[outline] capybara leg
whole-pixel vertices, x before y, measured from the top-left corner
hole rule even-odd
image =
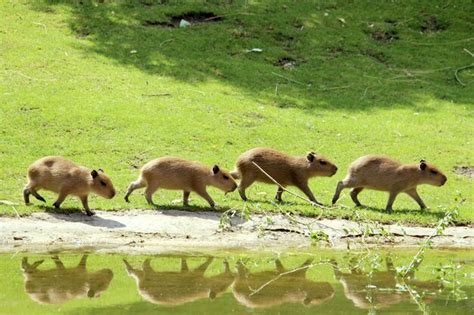
[[[85,210],[87,215],[90,216],[91,216],[95,214],[94,212],[90,210],[88,203],[88,197],[87,195],[85,196],[81,196],[80,199]]]
[[[275,264],[276,270],[278,273],[282,273],[285,272],[285,269],[280,260],[278,258],[275,260]]]
[[[181,272],[188,272],[189,270],[187,263],[187,262],[186,258],[181,258]]]
[[[358,194],[365,188],[361,187],[356,187],[351,190],[350,195],[353,201],[357,207],[361,207],[362,206],[359,200],[358,199]]]
[[[282,202],[282,193],[284,192],[283,188],[279,186],[276,194],[275,198],[278,202]]]
[[[215,207],[215,203],[211,197],[207,192],[206,190],[201,190],[203,191],[196,191],[196,193],[206,200],[209,204],[211,208],[213,208]]]
[[[415,188],[411,190],[405,192],[416,201],[422,210],[426,208],[426,206],[421,198],[418,194]]]
[[[41,202],[46,202],[46,200],[40,195],[38,193],[35,189],[30,189],[31,194],[38,200],[43,201]]]
[[[298,183],[297,186],[309,199],[311,201],[314,203],[319,204],[321,205],[322,204],[318,202],[314,196],[307,183],[308,182],[303,182],[305,183]]]
[[[60,206],[67,196],[67,194],[61,193],[60,193],[57,200],[53,203],[53,206],[57,209],[61,208],[60,207]]]
[[[51,257],[55,264],[57,269],[59,269],[64,270],[65,268],[65,267],[62,262],[57,255],[55,255]]]
[[[200,271],[198,272],[204,273],[208,267],[212,262],[213,261],[213,257],[208,257],[205,262],[200,265],[200,266],[195,269],[195,271]]]
[[[240,183],[239,186],[239,193],[242,199],[242,200],[247,201],[247,199],[245,191],[255,180],[255,178],[246,174],[242,174],[242,178]]]
[[[343,181],[339,181],[334,195],[332,199],[332,204],[334,205],[336,203],[340,196],[340,194],[345,187],[345,186]]]
[[[77,268],[82,270],[86,270],[86,267],[88,255],[86,254],[84,254],[81,259],[77,267]]]
[[[386,259],[386,266],[387,270],[391,270],[391,271],[395,270],[395,268],[392,260],[391,257],[387,256]]]
[[[30,202],[29,195],[30,197],[30,190],[27,188],[26,187],[23,191],[23,195],[25,204],[28,205]]]
[[[386,208],[386,211],[390,213],[393,211],[392,207],[395,200],[398,194],[398,192],[390,192],[390,193]]]
[[[154,205],[154,203],[152,197],[154,193],[157,189],[158,188],[153,187],[150,185],[148,185],[145,191],[145,197],[149,205]]]
[[[189,200],[190,192],[188,191],[183,191],[183,204],[184,206],[188,206],[189,202]]]
[[[136,181],[131,183],[128,188],[127,191],[127,192],[124,198],[126,202],[129,202],[129,197],[132,192],[137,189],[142,188],[146,186],[146,183],[142,180],[140,179]]]

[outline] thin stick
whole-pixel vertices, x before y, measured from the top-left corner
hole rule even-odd
[[[271,72],[272,74],[276,76],[284,79],[290,82],[296,83],[304,86],[310,86],[310,84],[306,84],[302,82],[289,78],[286,77],[277,73],[273,72]]]
[[[151,97],[169,96],[171,96],[171,93],[159,93],[157,94],[142,94],[142,96]]]
[[[463,66],[465,67],[457,68],[454,72],[455,78],[459,84],[463,85],[461,86],[466,86],[466,84],[465,84],[459,79],[458,74],[460,72],[467,69],[474,67],[474,64],[470,64],[472,65]]]
[[[18,218],[21,219],[21,217],[18,212],[16,208],[13,206],[12,207],[14,210]]]
[[[318,204],[291,191],[287,189],[279,183],[265,171],[256,163],[255,162],[251,162],[263,173],[272,181],[277,185],[283,190],[294,196],[303,200],[309,203],[314,206],[317,206],[323,209],[329,209],[329,208]]]
[[[165,44],[173,41],[174,41],[174,39],[169,39],[164,41],[158,46],[161,47]]]
[[[280,274],[276,276],[276,277],[265,283],[256,290],[255,290],[249,295],[250,297],[256,294],[262,290],[264,288],[273,282],[276,281],[283,276],[289,274],[305,269],[311,268],[311,267],[315,266],[315,264],[311,264],[309,265],[304,266],[285,272]]]
[[[467,49],[466,48],[462,49],[472,57],[474,57],[474,53],[473,53]]]

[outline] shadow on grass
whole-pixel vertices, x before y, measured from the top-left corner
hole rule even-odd
[[[87,53],[101,55],[126,66],[132,66],[150,75],[165,76],[191,84],[213,80],[238,88],[259,100],[281,108],[296,107],[307,110],[318,109],[366,110],[374,108],[391,108],[395,106],[416,106],[417,111],[434,110],[419,104],[421,99],[434,98],[459,103],[472,103],[472,98],[454,78],[454,69],[472,63],[470,56],[459,52],[472,37],[468,3],[455,6],[416,2],[401,6],[396,3],[382,3],[368,7],[364,2],[349,2],[293,2],[273,4],[263,2],[250,4],[246,1],[234,1],[218,4],[208,1],[194,3],[169,1],[98,1],[42,0],[32,5],[33,9],[49,14],[57,14],[56,6],[66,6],[71,13],[69,26],[76,36],[77,42],[86,41],[94,44],[81,46]],[[211,12],[222,19],[185,28],[171,27],[172,18],[189,12]],[[448,27],[436,32],[424,32],[422,28],[425,20],[434,15]],[[248,52],[253,48],[261,48],[263,52]]]
[[[40,208],[53,217],[59,220],[67,221],[72,222],[76,222],[94,226],[104,227],[112,229],[126,227],[123,223],[113,220],[103,218],[96,214],[92,216],[87,216],[81,209],[75,208],[63,208],[57,209],[53,207],[41,205]]]
[[[217,206],[216,208],[212,208],[208,206],[193,205],[191,204],[187,206],[186,206],[179,204],[155,204],[150,208],[157,210],[162,210],[164,214],[168,214],[165,212],[168,210],[173,210],[191,212],[212,212],[221,213],[226,211],[230,209],[230,207],[226,206]]]

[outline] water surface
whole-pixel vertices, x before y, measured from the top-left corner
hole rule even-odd
[[[362,251],[355,252],[323,250],[309,252],[267,253],[219,252],[212,255],[188,255],[130,256],[119,254],[68,253],[44,254],[0,254],[0,314],[252,314],[385,314],[420,314],[424,311],[433,314],[473,314],[474,304],[474,254],[469,251],[430,250],[417,268],[403,281],[397,274],[397,268],[408,265],[416,252],[412,250],[399,250],[390,252]]]

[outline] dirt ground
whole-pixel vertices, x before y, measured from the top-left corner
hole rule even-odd
[[[88,217],[80,213],[70,214],[36,213],[22,218],[0,217],[0,252],[45,252],[71,250],[93,250],[102,252],[151,253],[188,252],[225,249],[240,249],[254,251],[267,250],[306,249],[315,245],[341,249],[365,246],[396,246],[400,247],[415,246],[435,232],[434,228],[418,227],[405,227],[397,225],[377,225],[341,220],[318,220],[306,217],[278,215],[254,215],[248,220],[235,216],[223,227],[221,223],[221,213],[211,212],[191,212],[172,210],[153,211],[149,210],[132,210],[122,212],[98,211],[94,217]],[[474,229],[467,227],[450,227],[445,230],[444,235],[434,237],[433,241],[434,247],[474,248]],[[312,240],[311,234],[320,234]]]

